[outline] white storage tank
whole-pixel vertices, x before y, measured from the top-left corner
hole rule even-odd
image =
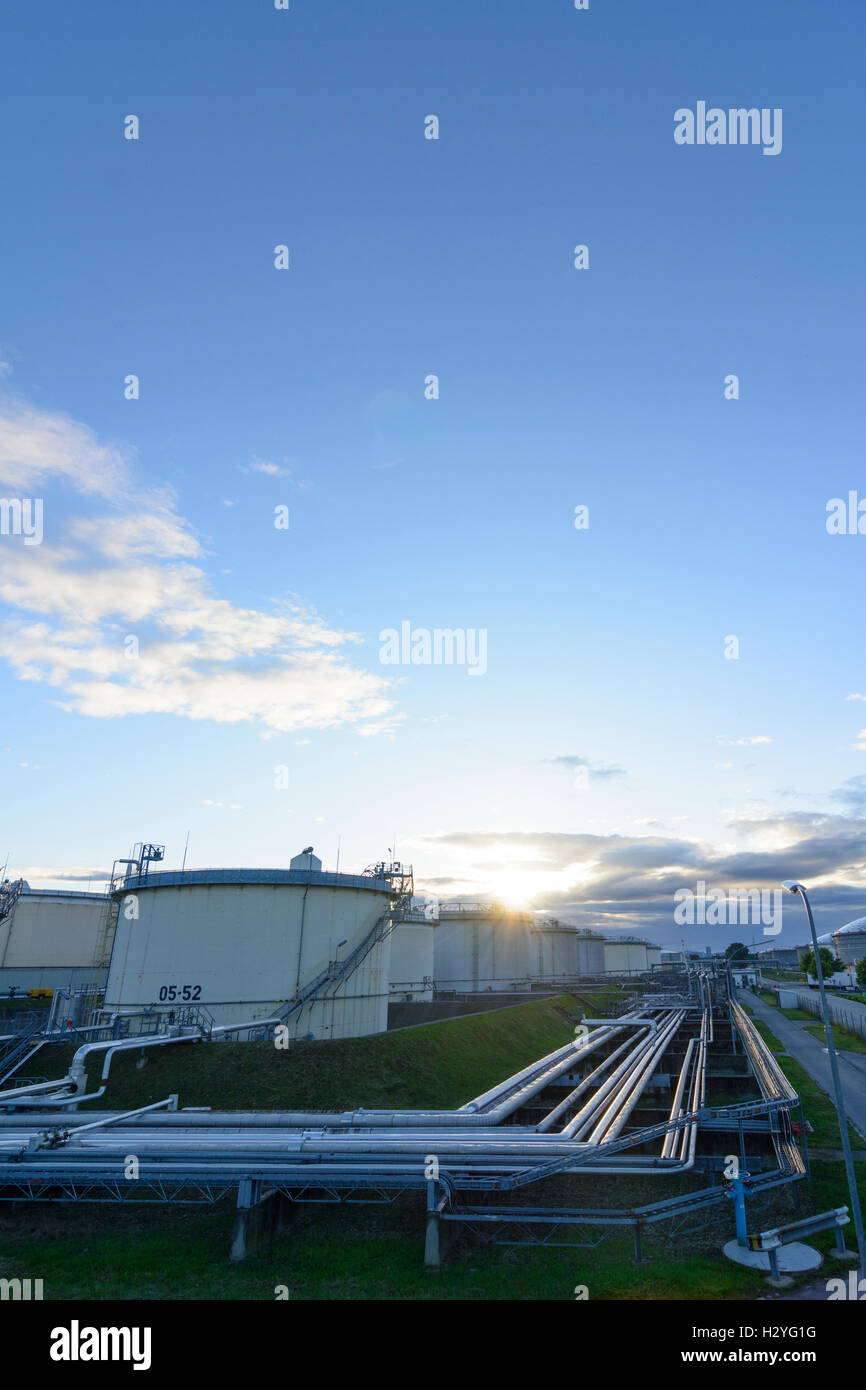
[[[832,934],[832,943],[837,957],[845,966],[853,966],[866,955],[866,917],[861,917],[844,926]]]
[[[392,999],[399,1001],[428,1002],[433,1001],[434,949],[434,937],[436,922],[432,914],[421,908],[413,908],[400,913],[391,932],[390,987]]]
[[[529,914],[511,911],[498,904],[454,903],[440,905],[439,922],[434,934],[434,982],[437,991],[471,993],[531,988],[533,964],[531,929],[535,919]]]
[[[36,988],[58,988],[103,982],[106,972],[98,968],[102,953],[99,945],[104,939],[110,905],[106,894],[63,890],[34,890],[23,880],[3,885],[0,894],[0,994],[6,994],[11,987],[21,992]]]
[[[386,1030],[391,944],[388,927],[399,866],[378,865],[362,875],[324,872],[311,850],[305,850],[288,869],[219,869],[152,873],[128,877],[116,893],[120,905],[104,1006],[124,1012],[143,1008],[200,1007],[220,1023],[276,1017],[304,990],[361,947],[363,955],[350,975],[330,981],[300,1012],[287,1021],[290,1036],[323,1039],[360,1036]]]
[[[647,965],[649,969],[660,966],[662,961],[662,952],[660,947],[651,943],[646,943]]]
[[[605,965],[604,948],[605,938],[600,934],[584,928],[578,931],[577,944],[577,952],[578,974],[582,976],[602,976],[605,972]]]
[[[533,975],[536,982],[554,982],[572,980],[578,975],[578,930],[575,926],[562,923],[556,918],[537,923],[531,930],[533,945]]]
[[[647,943],[636,938],[620,938],[615,940],[607,939],[604,944],[605,973],[616,974],[645,973],[648,969]]]

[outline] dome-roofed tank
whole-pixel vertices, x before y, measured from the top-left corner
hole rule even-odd
[[[866,917],[859,917],[831,934],[836,955],[844,965],[854,965],[866,955]]]

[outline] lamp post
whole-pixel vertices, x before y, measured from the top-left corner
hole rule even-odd
[[[864,1236],[863,1223],[847,1121],[830,1018],[828,1009],[818,940],[811,908],[805,887],[798,882],[787,880],[781,884],[788,891],[802,897],[810,929],[815,960],[815,971],[819,987],[821,1005],[838,1118],[857,1244],[859,1265],[858,1276],[862,1276],[866,1265],[866,1240]]]

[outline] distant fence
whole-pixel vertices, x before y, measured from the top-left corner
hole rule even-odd
[[[850,1033],[866,1039],[866,1008],[858,1008],[838,996],[827,994],[828,1011],[832,1020]],[[795,991],[799,1007],[812,1014],[821,1021],[822,1018],[819,996],[810,992]],[[845,1007],[846,1001],[849,1006]]]

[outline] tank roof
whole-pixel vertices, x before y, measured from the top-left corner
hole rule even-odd
[[[93,899],[104,900],[107,893],[90,890],[64,889],[59,890],[37,889],[32,888],[26,883],[21,892],[21,898],[60,898]]]
[[[309,870],[224,868],[150,873],[146,875],[133,875],[126,879],[117,887],[115,895],[164,887],[261,884],[275,886],[310,886],[360,889],[397,896],[396,891],[388,880],[365,875],[357,875]]]
[[[854,920],[838,929],[833,932],[832,936],[836,936],[850,934],[866,934],[866,916]]]

